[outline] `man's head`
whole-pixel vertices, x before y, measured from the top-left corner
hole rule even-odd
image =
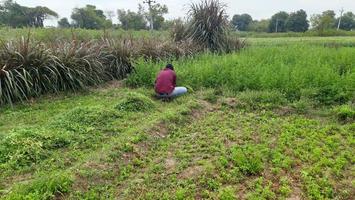
[[[168,69],[174,70],[174,68],[172,64],[167,64],[166,67]]]

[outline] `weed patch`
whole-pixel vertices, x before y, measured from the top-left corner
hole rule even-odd
[[[38,199],[42,200],[59,198],[68,193],[71,187],[73,180],[70,174],[63,172],[56,172],[49,174],[43,174],[39,177],[29,183],[25,184],[20,184],[16,186],[13,190],[5,199],[9,200],[26,199]]]
[[[118,103],[115,108],[120,111],[131,112],[141,112],[148,111],[155,108],[155,104],[154,103],[151,99],[146,96],[142,94],[136,93],[130,93]]]
[[[345,105],[341,106],[334,108],[334,112],[337,117],[337,119],[341,122],[351,122],[355,121],[355,110],[354,106],[348,105]]]

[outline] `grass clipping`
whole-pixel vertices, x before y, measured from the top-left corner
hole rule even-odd
[[[120,111],[131,112],[142,112],[150,110],[155,108],[156,106],[152,100],[146,96],[142,94],[138,93],[130,93],[116,105],[116,109]]]

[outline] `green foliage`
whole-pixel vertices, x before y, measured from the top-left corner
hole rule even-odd
[[[269,26],[269,32],[286,32],[287,30],[287,24],[286,24],[288,20],[289,16],[289,14],[283,11],[277,13],[271,17],[270,23]]]
[[[265,48],[264,45],[270,45],[272,40],[265,40],[266,44],[258,46],[254,46],[238,54],[221,56],[208,54],[199,56],[192,60],[180,60],[175,62],[176,71],[178,78],[178,85],[187,85],[191,86],[196,90],[203,88],[221,88],[235,92],[241,92],[250,91],[241,94],[244,99],[251,104],[282,105],[287,102],[296,102],[302,99],[307,99],[317,105],[341,104],[354,100],[354,95],[353,91],[354,85],[354,73],[348,69],[355,60],[353,58],[354,49],[345,47],[337,49],[324,47],[323,44],[318,45],[312,43],[300,46],[296,43],[290,42],[285,46],[279,46],[278,42],[274,46]],[[126,81],[128,85],[137,87],[140,86],[152,87],[156,76],[161,67],[164,63],[159,64],[142,62],[138,62],[136,66],[136,73],[130,75]],[[347,66],[340,70],[337,66]],[[335,57],[330,57],[330,55],[339,55]]]
[[[137,30],[146,29],[147,27],[147,23],[142,9],[140,9],[137,13],[129,10],[128,11],[122,10],[118,10],[118,18],[121,24],[121,27],[126,30],[133,29],[133,30]]]
[[[116,109],[120,111],[135,112],[142,112],[154,109],[155,105],[153,101],[151,99],[144,95],[137,93],[129,93],[126,97],[121,100],[116,106]]]
[[[45,143],[45,136],[41,132],[31,129],[20,129],[9,133],[5,138],[0,141],[1,146],[0,147],[0,164],[1,168],[8,166],[15,169],[23,167],[29,166],[42,160],[48,157],[48,152],[46,151],[48,147]]]
[[[355,17],[354,13],[350,12],[345,13],[342,17],[341,20],[338,18],[337,20],[339,23],[339,19],[340,21],[340,26],[339,28],[343,30],[350,31],[355,28]]]
[[[32,8],[33,7],[28,7],[22,6],[19,4],[10,0],[5,0],[0,6],[0,23],[9,26],[17,28],[20,27],[25,27],[29,26],[34,27],[44,27],[44,20],[49,18],[52,17],[58,17],[58,14],[55,12],[46,7],[39,6]]]
[[[247,195],[247,199],[253,200],[264,199],[276,199],[276,195],[275,194],[271,189],[271,183],[264,183],[266,182],[262,177],[257,179],[256,179],[251,187],[252,187],[253,191],[248,194]]]
[[[266,19],[262,20],[254,20],[249,26],[248,31],[257,32],[264,32],[264,33],[268,32],[269,28],[270,20]]]
[[[286,26],[288,31],[297,32],[303,32],[307,31],[309,27],[309,23],[307,19],[307,13],[303,10],[299,10],[299,11],[291,13],[290,14],[288,19],[286,22]]]
[[[102,110],[96,107],[80,107],[76,108],[61,116],[51,124],[52,126],[67,130],[73,132],[77,134],[84,133],[89,133],[94,130],[96,126],[104,124],[116,118],[120,118],[118,114],[112,110]]]
[[[222,200],[234,200],[238,198],[236,197],[234,189],[230,187],[228,187],[220,189],[219,195],[219,199]]]
[[[336,15],[334,11],[332,10],[328,10],[326,11],[325,11],[321,14],[317,14],[312,16],[310,21],[311,21],[313,27],[319,32],[323,32],[325,30],[331,29],[335,27],[336,23],[335,15],[336,17]]]
[[[13,190],[5,199],[8,200],[31,199],[30,200],[35,199],[42,200],[58,198],[63,196],[70,191],[70,189],[73,183],[73,179],[69,173],[63,172],[56,172],[49,174],[43,174],[39,177],[27,184],[20,184],[16,186]]]
[[[319,88],[313,96],[314,100],[322,104],[326,105],[330,105],[335,103],[340,104],[346,103],[348,101],[352,98],[353,98],[350,93],[344,92],[342,87],[337,86],[327,85],[328,86],[323,86]]]
[[[339,121],[344,122],[348,122],[355,121],[355,110],[354,106],[348,105],[341,105],[343,106],[336,107],[334,110],[335,113]]]
[[[285,104],[287,101],[282,93],[281,93],[277,91],[247,91],[239,94],[238,97],[241,101],[247,104],[250,108],[255,109],[261,107],[268,107],[279,106]]]
[[[239,168],[241,172],[247,175],[256,175],[260,174],[264,167],[264,166],[260,152],[254,147],[248,146],[243,146],[241,147],[234,147],[230,149],[231,153],[231,158],[230,158],[235,166]]]
[[[151,11],[153,19],[153,24],[154,24],[153,28],[156,30],[160,30],[162,27],[164,23],[165,19],[163,16],[166,14],[168,14],[168,7],[166,5],[162,5],[158,3],[153,5],[152,4]],[[147,19],[151,18],[150,17],[150,13],[148,12],[145,13]]]
[[[61,18],[58,22],[58,27],[61,28],[70,28],[71,26],[71,25],[68,20],[67,18]]]
[[[234,15],[231,22],[232,26],[237,30],[242,31],[247,31],[249,27],[249,26],[253,21],[252,17],[248,14],[244,14],[240,15]]]
[[[35,43],[29,39],[23,39],[16,42],[5,43],[0,49],[0,62],[3,67],[0,71],[0,104],[13,103],[11,102],[26,100],[31,97],[35,97],[44,94],[70,90],[75,91],[83,89],[88,86],[93,86],[110,80],[121,79],[133,70],[133,65],[131,59],[131,53],[125,41],[120,41],[106,40],[99,42],[88,42],[79,44],[75,42],[71,43],[65,42],[52,45],[47,47],[41,43]]]
[[[105,15],[103,11],[96,8],[96,6],[92,5],[86,5],[86,7],[80,8],[75,8],[72,13],[71,17],[73,21],[73,25],[76,27],[88,29],[99,29],[108,28],[112,26],[112,21],[108,20]]]

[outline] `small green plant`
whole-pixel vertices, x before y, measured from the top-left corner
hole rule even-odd
[[[219,194],[219,199],[222,200],[236,200],[237,198],[235,194],[235,192],[233,188],[231,187],[228,187],[220,189]]]
[[[301,99],[298,101],[296,101],[291,104],[291,106],[296,112],[300,114],[304,114],[308,112],[312,107],[312,103],[311,100],[305,99]]]
[[[355,111],[354,106],[348,105],[341,105],[343,106],[336,107],[334,110],[334,111],[336,115],[338,120],[342,122],[350,122],[355,120]]]
[[[249,175],[256,175],[260,173],[263,169],[263,163],[261,155],[255,147],[249,146],[244,146],[242,147],[235,147],[231,148],[231,159],[234,165],[240,169],[244,174]]]

